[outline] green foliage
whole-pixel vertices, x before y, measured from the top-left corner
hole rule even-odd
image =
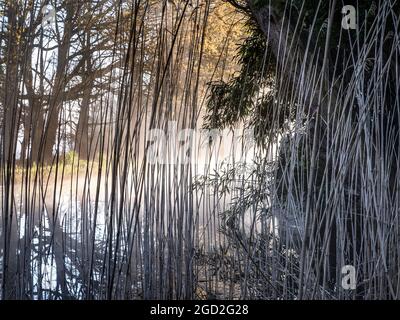
[[[77,153],[73,150],[72,150],[65,153],[64,158],[64,164],[67,165],[72,165],[75,161],[76,163],[78,158],[79,160],[79,157]]]
[[[286,1],[282,0],[253,0],[253,4],[255,8],[261,8],[265,6],[270,4],[276,9],[280,11],[283,11],[285,7],[286,3]]]
[[[261,141],[264,135],[274,122],[274,129],[280,130],[286,122],[293,119],[293,108],[283,104],[277,105],[268,93],[262,90],[267,86],[274,92],[274,76],[276,65],[275,57],[269,54],[268,46],[264,35],[254,21],[250,18],[246,25],[249,35],[238,48],[237,53],[240,66],[240,71],[228,81],[217,81],[210,84],[210,93],[206,110],[205,127],[210,128],[218,128],[231,127],[238,122],[244,120],[255,128],[257,135]],[[253,5],[258,8],[271,4],[278,15],[286,17],[287,21],[293,28],[300,20],[300,30],[298,35],[305,46],[307,41],[310,41],[310,51],[324,51],[327,33],[330,2],[317,0],[304,1],[300,0],[283,1],[277,0],[254,0]],[[338,61],[347,61],[353,50],[354,42],[363,41],[364,33],[346,32],[341,36],[342,6],[337,4],[335,9],[329,46],[329,60],[338,57]],[[358,3],[351,1],[346,4],[351,4],[357,7],[359,24],[365,24],[365,31],[374,26],[372,22],[376,14],[376,1]],[[351,77],[354,69],[344,64],[335,64],[328,61],[327,66],[331,69],[329,74],[340,74],[344,77]],[[390,43],[386,42],[384,47],[390,48]]]
[[[254,116],[257,110],[265,114],[271,110],[263,110],[264,107],[271,108],[270,104],[267,104],[265,99],[260,100],[255,98],[262,88],[268,86],[273,87],[272,75],[274,71],[275,62],[269,57],[265,57],[267,44],[264,36],[257,26],[248,21],[247,26],[250,36],[238,47],[237,54],[237,58],[241,67],[239,72],[227,82],[222,81],[218,81],[210,83],[210,93],[207,105],[207,112],[205,118],[205,128],[220,128],[229,127],[251,115]]]

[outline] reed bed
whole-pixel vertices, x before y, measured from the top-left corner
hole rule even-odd
[[[269,96],[270,118],[261,124],[262,135],[249,140],[245,132],[254,125],[253,113],[240,117],[220,136],[178,144],[170,150],[164,144],[151,141],[154,130],[169,135],[172,122],[180,129],[202,129],[207,123],[207,108],[212,100],[216,81],[224,82],[226,69],[228,35],[211,73],[204,70],[207,29],[216,0],[176,1],[131,0],[127,1],[83,1],[81,6],[68,1],[55,2],[62,7],[60,16],[70,18],[78,11],[84,20],[58,24],[65,38],[69,28],[82,30],[69,40],[79,42],[86,71],[66,83],[67,72],[78,63],[72,59],[62,72],[55,66],[52,73],[44,70],[48,48],[38,44],[51,34],[37,29],[31,22],[40,16],[42,3],[17,8],[25,14],[25,36],[29,41],[16,44],[19,50],[39,46],[30,56],[20,56],[13,80],[12,58],[4,53],[7,79],[1,73],[2,90],[8,92],[6,81],[13,81],[20,94],[2,101],[1,169],[0,282],[2,299],[395,299],[400,295],[399,178],[399,56],[400,51],[399,16],[393,9],[395,1],[382,1],[375,9],[372,21],[361,21],[355,38],[344,29],[339,36],[351,42],[351,55],[331,57],[327,47],[315,45],[312,29],[308,40],[300,38],[301,23],[289,33],[284,18],[273,24],[263,24],[263,16],[257,18],[265,46],[257,76],[250,83],[257,87],[254,102]],[[26,111],[30,82],[44,106],[43,121]],[[345,290],[341,285],[344,265],[353,265],[356,270],[357,289]],[[44,157],[55,113],[58,118],[57,135],[50,160]],[[76,84],[91,82],[92,91],[71,101],[68,96]],[[329,43],[333,14],[331,9],[324,29],[319,33],[322,43]],[[71,125],[87,103],[91,123]],[[106,38],[100,50],[92,48],[96,43],[91,32],[97,32]],[[39,138],[39,154],[34,151],[35,131],[41,124],[45,129]],[[31,141],[25,150],[20,144],[21,136]],[[385,27],[388,20],[394,25],[389,36]],[[1,39],[1,45],[10,50],[10,40]],[[3,29],[12,22],[9,15],[2,23]],[[37,59],[33,79],[26,81]],[[264,75],[271,64],[273,70],[267,80]],[[98,63],[96,76],[87,76]],[[64,51],[57,49],[59,61]],[[337,1],[329,1],[332,9]],[[286,120],[282,126],[282,112]]]

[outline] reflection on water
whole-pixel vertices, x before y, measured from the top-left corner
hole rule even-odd
[[[218,188],[212,183],[204,183],[194,178],[207,173],[209,177],[217,174],[224,160],[211,157],[207,165],[149,165],[142,175],[138,173],[138,167],[129,166],[127,172],[97,177],[88,173],[70,177],[43,179],[13,186],[13,216],[5,239],[4,222],[0,228],[2,251],[0,257],[2,290],[7,292],[6,298],[37,299],[164,299],[205,298],[211,294],[226,298],[238,298],[240,294],[238,275],[241,271],[235,254],[221,231],[225,225],[223,214],[240,191],[233,187],[230,192],[219,194]],[[259,223],[254,224],[256,212],[247,215],[240,224],[249,232],[257,230]],[[7,216],[3,210],[2,222]],[[223,141],[219,141],[220,145],[229,145]]]
[[[126,193],[125,197],[112,200],[109,193],[102,191],[96,202],[96,192],[85,192],[81,185],[85,182],[81,178],[77,188],[68,188],[69,182],[64,183],[62,191],[59,185],[41,195],[33,197],[30,190],[28,200],[23,197],[27,195],[27,190],[17,190],[15,198],[14,208],[16,212],[9,242],[11,253],[15,248],[15,255],[8,254],[8,272],[14,276],[5,280],[12,281],[15,290],[11,298],[36,299],[105,299],[110,296],[119,299],[137,299],[153,297],[166,298],[188,297],[197,290],[195,283],[215,276],[207,273],[206,266],[198,264],[196,258],[204,256],[205,252],[222,244],[223,240],[217,232],[220,224],[218,212],[222,212],[221,204],[216,204],[210,191],[201,196],[210,198],[205,202],[201,200],[197,203],[190,198],[183,202],[178,199],[186,196],[178,187],[167,202],[167,190],[155,189],[147,191],[149,196],[143,197],[139,206],[134,188]],[[1,270],[3,270],[4,250],[0,256]]]
[[[65,280],[69,297],[79,299],[85,298],[85,288],[86,284],[84,278],[85,266],[90,260],[83,261],[84,257],[88,257],[89,242],[94,239],[95,256],[100,257],[105,254],[105,246],[107,237],[106,230],[106,213],[104,201],[84,203],[69,196],[62,195],[59,199],[58,215],[55,221],[50,221],[53,213],[49,213],[53,199],[50,199],[34,212],[35,220],[34,226],[30,226],[27,218],[28,214],[22,210],[17,211],[18,237],[18,259],[27,253],[21,251],[30,251],[29,266],[23,266],[30,275],[31,279],[30,298],[35,299],[51,299],[64,298],[57,282],[57,272],[62,266],[65,272]],[[92,283],[101,283],[101,262],[93,258]],[[57,223],[61,232],[61,236],[53,231]],[[55,250],[61,249],[61,260],[56,255]],[[29,247],[22,248],[28,237],[31,243],[25,244]],[[21,204],[16,203],[16,207],[23,208]],[[56,264],[63,262],[61,267]],[[85,220],[81,217],[85,215]],[[90,238],[87,233],[91,234]],[[32,231],[29,237],[30,230]]]

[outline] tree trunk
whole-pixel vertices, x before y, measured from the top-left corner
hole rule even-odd
[[[84,57],[86,66],[84,75],[83,82],[85,86],[83,96],[76,132],[75,146],[75,150],[78,154],[80,159],[85,160],[89,160],[89,135],[88,124],[90,101],[90,97],[92,92],[93,80],[93,73],[91,60],[90,53],[90,31],[86,36],[86,45],[84,49],[85,53]]]
[[[42,81],[43,75],[40,75],[41,78],[40,83],[40,95],[37,96],[33,87],[32,64],[31,54],[32,50],[30,46],[29,50],[28,59],[26,59],[26,70],[24,78],[24,82],[28,97],[29,109],[26,113],[24,119],[24,137],[21,155],[21,160],[28,159],[30,160],[30,165],[39,162],[40,150],[40,145],[43,133],[44,119],[42,98],[43,94],[43,86]],[[39,70],[43,70],[42,66]]]
[[[15,157],[18,128],[18,107],[17,103],[18,95],[18,60],[19,54],[18,50],[17,29],[17,5],[13,2],[9,2],[7,10],[8,30],[8,38],[6,41],[6,63],[5,92],[3,104],[2,146],[1,163],[4,174],[2,196],[2,200],[3,230],[4,237],[3,242],[4,246],[3,251],[4,256],[3,267],[3,280],[2,284],[3,298],[8,299],[13,299],[17,298],[16,286],[17,276],[17,246],[18,238],[15,209],[13,206],[14,188],[14,175]]]
[[[64,98],[65,80],[66,75],[70,43],[73,31],[73,24],[75,13],[76,15],[75,8],[76,4],[72,1],[67,1],[66,8],[67,14],[64,23],[64,34],[58,48],[58,58],[55,79],[53,88],[49,103],[49,108],[47,116],[45,132],[43,144],[43,157],[42,159],[44,164],[51,164],[53,160],[53,148],[56,141],[59,124],[59,115]]]

